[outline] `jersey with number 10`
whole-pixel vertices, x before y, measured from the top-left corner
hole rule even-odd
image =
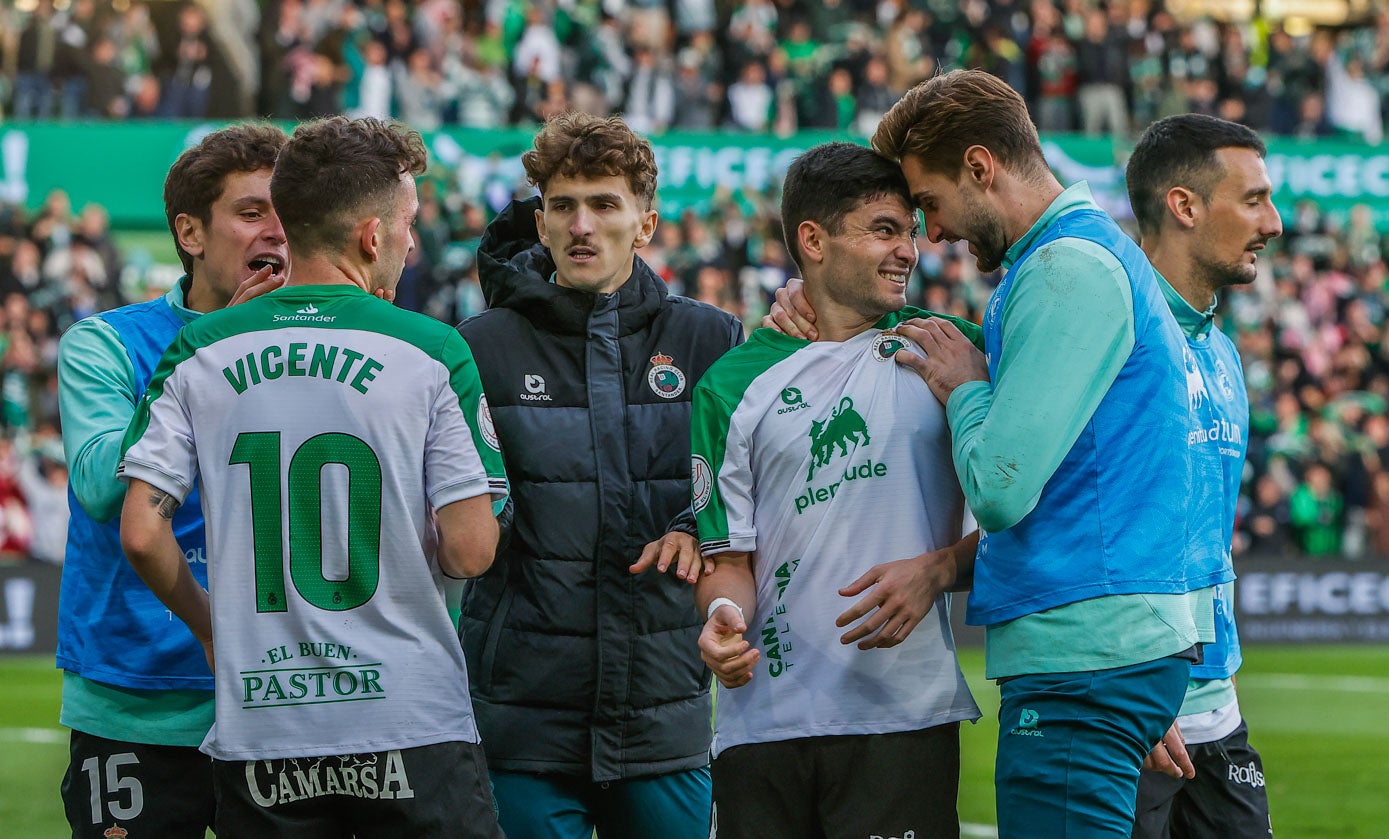
[[[205,510],[216,666],[216,721],[202,749],[217,759],[243,760],[369,752],[455,741],[477,742],[462,652],[444,605],[430,508],[506,489],[504,473],[472,355],[461,335],[443,323],[396,308],[351,285],[288,287],[202,318],[182,330],[164,357],[127,433],[121,477],[141,479],[181,499],[200,481]]]
[[[892,359],[897,350],[917,351],[915,346],[889,328],[901,319],[897,313],[847,341],[810,343],[763,329],[719,360],[695,388],[692,413],[693,495],[703,553],[750,552],[756,585],[756,613],[747,615],[748,640],[761,651],[761,660],[748,685],[719,693],[713,753],[739,745],[805,737],[911,731],[980,716],[957,665],[944,594],[906,640],[893,648],[865,651],[841,644],[836,618],[858,600],[837,593],[873,566],[950,546],[960,539],[966,506],[954,471],[945,412],[918,376]],[[978,328],[961,321],[960,327],[978,335]]]

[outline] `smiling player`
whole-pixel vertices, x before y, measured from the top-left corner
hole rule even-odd
[[[713,772],[718,836],[751,839],[884,836],[958,837],[959,721],[980,716],[956,662],[944,591],[959,584],[959,559],[971,564],[977,536],[960,539],[965,503],[952,468],[945,412],[894,355],[917,350],[893,329],[903,319],[931,314],[905,308],[906,282],[916,264],[916,224],[906,184],[894,163],[861,146],[833,142],[807,150],[788,170],[781,203],[788,247],[804,274],[806,294],[819,315],[820,339],[812,343],[763,328],[717,363],[696,388],[692,429],[694,500],[703,552],[718,564],[696,589],[707,619],[700,641],[701,654],[724,688],[717,709]],[[847,597],[866,592],[856,609],[844,614]],[[867,614],[862,623],[841,637],[839,627]],[[978,336],[978,326],[955,320],[965,332]]]

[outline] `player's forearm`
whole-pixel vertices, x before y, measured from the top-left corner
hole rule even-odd
[[[746,620],[750,620],[756,605],[756,583],[749,553],[721,553],[714,557],[716,569],[714,574],[701,576],[696,585],[695,597],[700,616],[706,616],[710,603],[721,597],[730,599],[742,609]]]
[[[488,570],[495,558],[499,535],[499,526],[492,512],[492,495],[485,494],[447,504],[437,511],[439,534],[438,563],[444,574],[456,578],[469,578],[479,576]]]
[[[975,561],[980,536],[979,531],[975,530],[963,538],[949,549],[955,566],[955,576],[954,581],[947,590],[953,592],[967,591],[972,588]]]
[[[207,640],[211,638],[211,620],[208,595],[192,574],[172,530],[172,515],[178,505],[172,496],[141,481],[132,481],[122,511],[121,533],[122,547],[133,568],[158,599],[186,624],[198,639]]]

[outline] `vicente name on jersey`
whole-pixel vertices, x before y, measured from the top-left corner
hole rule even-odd
[[[319,378],[346,384],[363,394],[367,393],[369,385],[384,368],[384,364],[362,352],[351,348],[319,343],[291,342],[283,345],[275,344],[248,353],[223,369],[223,375],[239,396],[250,387],[285,376]]]

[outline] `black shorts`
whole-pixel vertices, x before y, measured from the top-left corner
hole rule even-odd
[[[211,759],[194,747],[148,745],[106,739],[74,730],[70,737],[70,762],[61,785],[62,802],[74,839],[102,839],[127,833],[135,837],[167,837],[171,839],[203,839],[214,820],[214,801]]]
[[[1209,743],[1186,745],[1197,775],[1192,779],[1186,780],[1147,770],[1141,772],[1133,839],[1268,839],[1273,835],[1261,757],[1248,743],[1247,725],[1242,721],[1237,729],[1222,740]]]
[[[481,745],[448,741],[426,746],[381,752],[306,758],[286,758],[258,761],[211,761],[218,809],[216,831],[219,839],[339,839],[345,837],[410,837],[420,839],[502,839]]]
[[[800,839],[822,836],[827,839],[912,836],[916,839],[958,839],[959,831],[957,804],[960,766],[959,723],[952,723],[921,730],[888,734],[813,737],[738,746],[724,750],[712,764],[714,808],[714,835],[719,839]]]

